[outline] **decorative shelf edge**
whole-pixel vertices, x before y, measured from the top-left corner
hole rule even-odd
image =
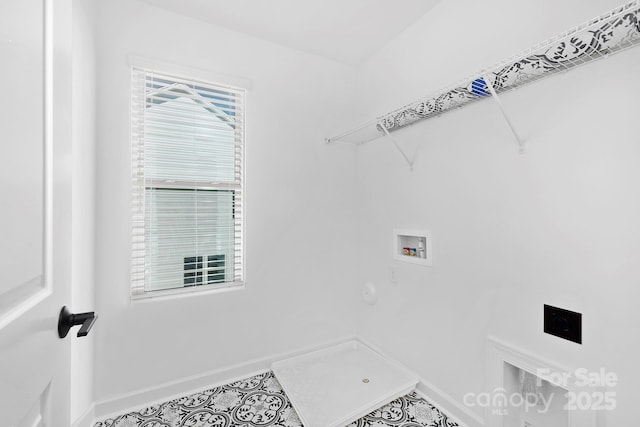
[[[343,133],[335,137],[326,139],[327,143],[338,142],[347,136],[366,135],[349,142],[360,145],[422,120],[431,118],[491,96],[494,91],[497,95],[514,89],[520,86],[573,68],[600,58],[604,58],[640,43],[640,0],[633,0],[591,20],[509,58],[497,64],[417,101],[403,106],[375,119],[360,127]],[[506,119],[513,131],[522,149],[522,141],[505,114]]]

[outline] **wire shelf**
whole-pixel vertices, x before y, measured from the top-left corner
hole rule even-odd
[[[634,0],[539,44],[458,82],[410,104],[405,105],[350,131],[345,132],[332,138],[327,138],[326,142],[348,142],[356,144],[362,144],[419,121],[435,117],[450,111],[492,96],[492,92],[499,94],[507,92],[524,85],[592,61],[603,58],[636,45],[640,44],[640,0]]]

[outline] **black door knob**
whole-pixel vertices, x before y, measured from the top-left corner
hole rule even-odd
[[[60,338],[66,337],[70,329],[74,326],[81,325],[81,327],[77,334],[78,337],[86,336],[93,326],[98,316],[93,312],[74,314],[70,311],[68,307],[64,306],[60,312],[58,326],[58,334]]]

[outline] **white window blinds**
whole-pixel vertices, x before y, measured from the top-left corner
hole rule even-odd
[[[132,297],[149,296],[169,290],[192,290],[198,287],[220,287],[241,284],[243,280],[243,156],[244,134],[244,90],[200,81],[195,81],[141,69],[132,68],[132,191],[133,195],[132,242]]]

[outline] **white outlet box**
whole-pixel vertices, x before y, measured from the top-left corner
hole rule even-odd
[[[399,279],[398,274],[398,268],[395,266],[391,266],[390,269],[390,282],[393,284],[397,284]]]

